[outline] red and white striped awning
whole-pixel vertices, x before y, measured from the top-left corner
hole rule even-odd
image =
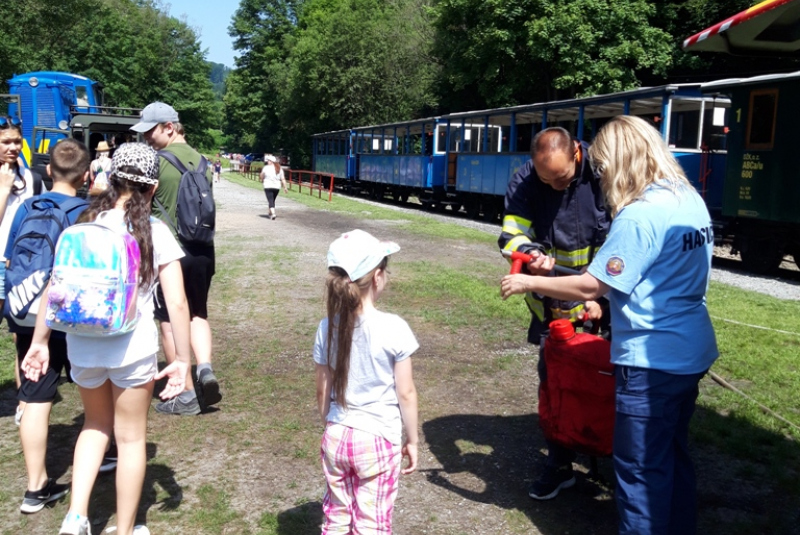
[[[800,0],[766,0],[683,41],[684,50],[724,52],[741,55],[800,56]]]

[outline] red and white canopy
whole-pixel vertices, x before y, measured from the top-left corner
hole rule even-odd
[[[725,52],[738,55],[791,56],[800,56],[800,0],[766,0],[683,41],[684,50],[699,51]]]

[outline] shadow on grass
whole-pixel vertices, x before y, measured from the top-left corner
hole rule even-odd
[[[521,527],[527,522],[546,535],[559,533],[608,534],[617,533],[617,515],[613,495],[613,467],[610,459],[599,459],[600,482],[590,479],[579,469],[576,487],[560,492],[556,500],[538,502],[527,497],[527,489],[543,465],[545,445],[536,414],[515,416],[456,415],[442,417],[424,423],[422,427],[431,452],[443,468],[423,471],[430,482],[469,500],[518,511],[526,517],[519,520]],[[800,516],[800,445],[794,440],[755,426],[743,418],[725,416],[699,406],[692,421],[690,447],[697,471],[699,520],[698,533],[748,534],[753,533],[796,534]],[[590,458],[579,455],[578,464],[588,468]]]
[[[282,512],[278,514],[276,535],[318,535],[323,518],[321,502],[309,502]]]
[[[160,511],[173,511],[179,507],[183,499],[183,492],[176,480],[174,470],[164,464],[149,463],[146,469],[145,478],[136,518],[135,524],[146,524],[147,511],[156,506]],[[103,474],[99,474],[95,482],[90,503],[89,516],[92,520],[93,532],[103,533],[110,519],[116,512],[116,470]],[[155,458],[157,454],[157,445],[153,443],[146,443],[146,454],[148,462]]]
[[[527,489],[546,459],[542,451],[546,446],[538,426],[538,415],[532,414],[513,416],[457,415],[443,417],[426,422],[422,426],[426,441],[442,468],[424,471],[429,482],[451,491],[469,500],[521,512],[527,519],[518,520],[521,524],[532,522],[544,534],[558,533],[611,534],[616,532],[615,507],[606,485],[586,477],[583,472],[576,473],[577,484],[575,488],[562,492],[556,500],[538,503],[527,496]],[[599,472],[607,482],[613,479],[610,460],[599,459]],[[583,464],[588,471],[589,457],[579,456],[577,464]]]

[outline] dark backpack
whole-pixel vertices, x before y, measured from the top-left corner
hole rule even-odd
[[[180,241],[186,244],[209,244],[213,243],[215,232],[215,206],[212,189],[206,177],[207,161],[203,156],[196,170],[190,170],[173,154],[167,151],[160,151],[157,153],[175,167],[181,174],[177,197],[176,211],[177,224],[170,216],[167,210],[158,199],[154,198],[167,223],[174,229]]]
[[[70,226],[69,213],[88,204],[85,200],[78,198],[70,198],[60,204],[51,199],[34,198],[30,201],[29,210],[21,222],[12,247],[5,279],[6,305],[5,315],[17,325],[25,327],[33,327],[38,309],[39,297],[50,279],[54,262],[54,252],[59,237],[64,229]]]

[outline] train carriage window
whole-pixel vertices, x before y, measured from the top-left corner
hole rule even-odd
[[[777,109],[778,89],[768,89],[766,90],[755,90],[751,92],[746,135],[746,150],[772,149],[774,145],[774,140]]]
[[[714,151],[723,151],[727,149],[727,137],[725,132],[727,121],[727,110],[723,107],[706,107],[704,114],[702,141],[702,148]]]
[[[698,140],[700,115],[699,110],[689,110],[670,113],[670,120],[668,141],[670,148],[681,149],[698,149]]]

